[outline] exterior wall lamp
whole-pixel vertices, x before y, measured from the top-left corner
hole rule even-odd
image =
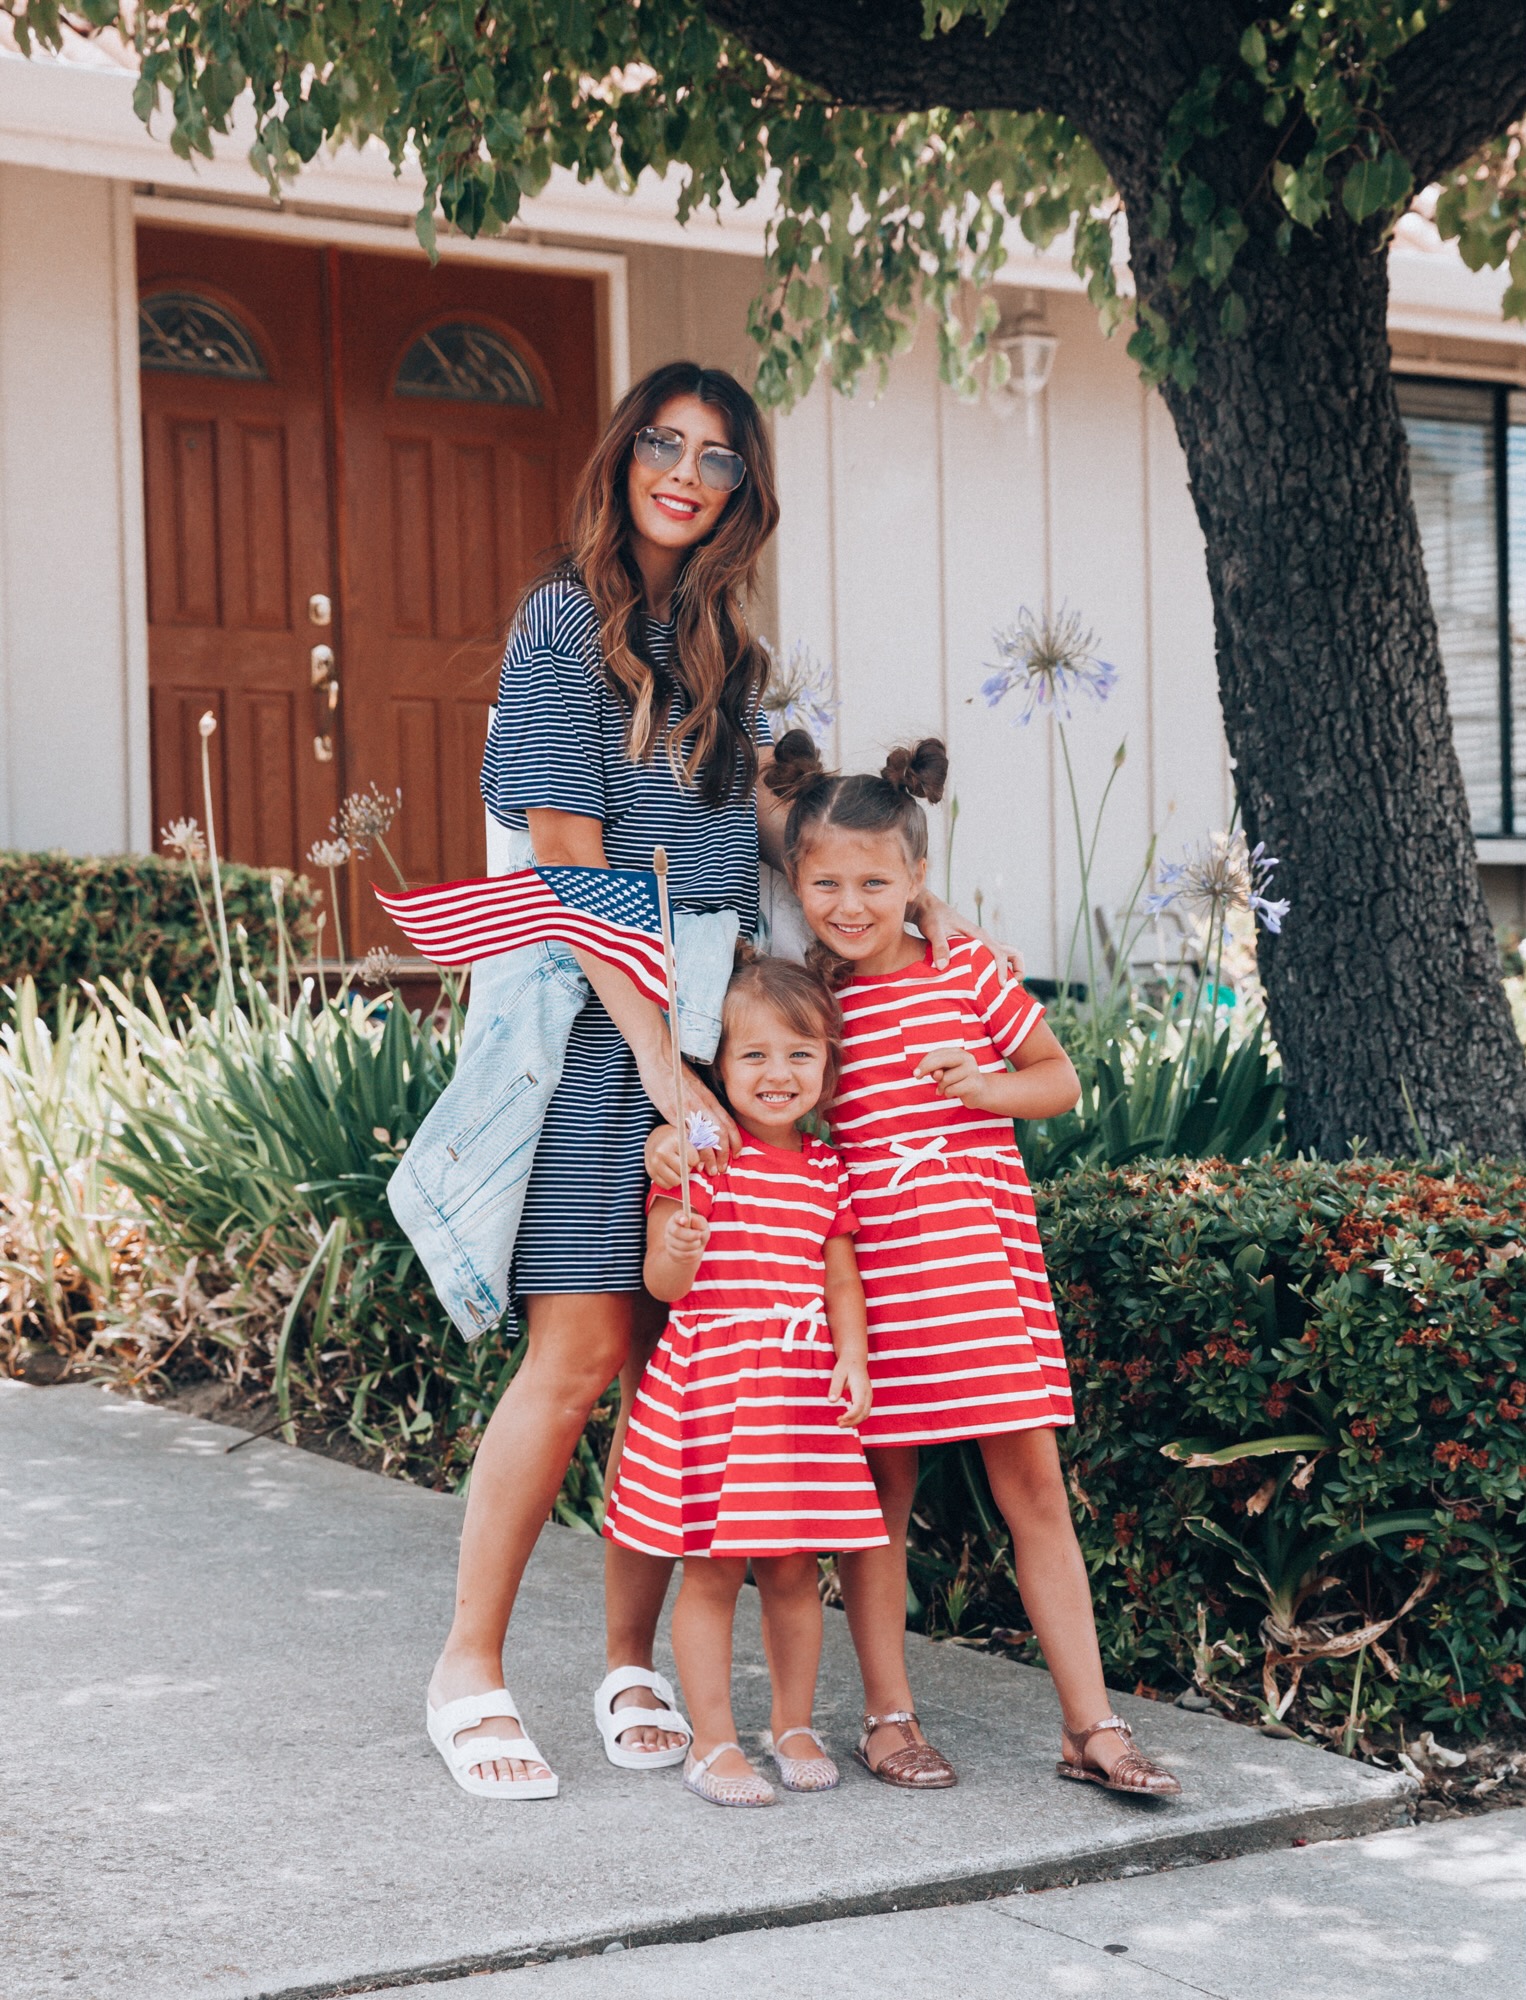
[[[1057,336],[1044,329],[1043,308],[1035,293],[1024,292],[1018,312],[998,329],[992,344],[995,351],[1007,359],[1008,379],[992,395],[998,413],[1011,416],[1021,406],[1024,410],[1028,437],[1036,435],[1038,398],[1047,390],[1059,342]]]

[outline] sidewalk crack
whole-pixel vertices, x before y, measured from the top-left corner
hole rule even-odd
[[[1040,1924],[1032,1918],[992,1904],[995,1913],[1044,1935],[1062,1938],[1103,1955],[1108,1955],[1104,1947],[1093,1944],[1091,1940],[1048,1925]],[[1178,1987],[1183,1991],[1203,1996],[1203,2000],[1232,2000],[1232,1996],[1227,1995],[1215,1989],[1204,1988],[1163,1968],[1152,1965],[1143,1959],[1135,1957],[1131,1950],[1129,1954],[1131,1963]]]

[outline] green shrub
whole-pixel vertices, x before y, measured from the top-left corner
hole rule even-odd
[[[1266,1161],[1240,1167],[1180,1162],[1081,1172],[1039,1190],[1040,1219],[1077,1393],[1078,1425],[1062,1439],[1110,1677],[1174,1688],[1194,1679],[1225,1701],[1262,1704],[1346,1745],[1399,1719],[1480,1728],[1502,1709],[1519,1720],[1526,1667],[1526,1342],[1526,1178],[1516,1168]],[[1022,1623],[1005,1544],[973,1447],[929,1453],[918,1504],[916,1579],[924,1621],[967,1631]]]
[[[79,858],[58,852],[0,853],[0,987],[32,978],[43,1010],[78,981],[153,984],[168,1001],[185,996],[208,1002],[218,982],[217,957],[198,906],[197,884],[210,891],[204,863],[194,880],[190,865],[146,854]],[[242,925],[249,966],[257,977],[270,978],[277,965],[277,937],[269,871],[224,862],[220,871],[230,935]],[[286,924],[297,952],[308,948],[316,893],[304,878],[286,878]]]

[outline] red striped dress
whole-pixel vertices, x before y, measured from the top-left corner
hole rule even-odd
[[[1069,1380],[1036,1224],[1030,1187],[1010,1121],[937,1094],[935,1079],[912,1075],[921,1057],[939,1047],[964,1047],[985,1071],[1000,1072],[1043,1016],[1043,1009],[1016,980],[1001,986],[990,950],[972,939],[955,938],[946,969],[936,970],[930,954],[898,973],[858,977],[838,994],[845,1023],[845,1061],[829,1121],[849,1171],[853,1209],[860,1223],[855,1246],[868,1307],[873,1408],[859,1430],[868,1446],[926,1444],[1073,1422]]]
[[[603,1532],[618,1543],[660,1556],[757,1557],[863,1549],[889,1541],[858,1433],[838,1426],[842,1406],[827,1399],[835,1358],[824,1311],[825,1241],[856,1229],[845,1172],[836,1152],[807,1136],[798,1154],[747,1137],[722,1175],[691,1175],[691,1207],[710,1221],[710,1236],[690,1291],[677,1301],[638,1391]]]

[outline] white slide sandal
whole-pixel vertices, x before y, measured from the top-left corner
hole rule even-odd
[[[594,1715],[609,1763],[623,1770],[666,1769],[684,1762],[693,1734],[692,1728],[678,1711],[672,1683],[655,1670],[631,1666],[616,1668],[609,1673],[594,1695]],[[683,1743],[676,1747],[646,1750],[624,1747],[618,1740],[622,1734],[642,1726],[682,1735]],[[634,1705],[614,1710],[615,1697],[635,1687],[655,1694],[661,1706]]]
[[[502,1779],[472,1775],[474,1766],[505,1760],[546,1763],[536,1745],[525,1735],[515,1702],[505,1687],[488,1692],[460,1698],[436,1708],[426,1701],[426,1724],[430,1739],[439,1752],[456,1783],[472,1796],[510,1800],[528,1800],[557,1797],[560,1779],[554,1774],[538,1778]],[[459,1733],[492,1718],[505,1718],[519,1733],[457,1741]]]

